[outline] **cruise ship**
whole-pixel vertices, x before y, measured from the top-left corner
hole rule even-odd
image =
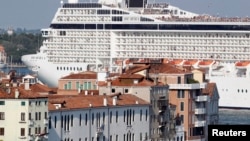
[[[61,1],[61,5],[58,9],[49,27],[41,30],[43,38],[43,43],[39,51],[35,54],[31,54],[22,56],[23,63],[36,73],[41,81],[52,87],[57,87],[58,79],[68,74],[88,70],[100,72],[108,71],[113,72],[118,72],[127,59],[151,59],[162,58],[171,60],[182,59],[181,65],[190,64],[194,67],[199,68],[204,68],[206,71],[206,79],[212,82],[216,82],[220,97],[219,106],[229,108],[250,108],[250,41],[250,20],[248,17],[244,18],[234,17],[222,17],[199,14],[184,10],[167,3],[155,3],[149,0],[101,0],[94,2],[84,2],[76,0],[69,0],[66,2]],[[192,64],[187,61],[194,62]],[[197,60],[196,62],[191,60]]]

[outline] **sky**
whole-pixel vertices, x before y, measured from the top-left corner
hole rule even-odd
[[[9,27],[15,28],[38,29],[50,27],[49,26],[52,20],[58,7],[60,7],[60,0],[0,0],[0,28],[6,29]],[[174,6],[181,8],[181,9],[189,11],[200,14],[204,14],[217,15],[226,17],[243,17],[250,16],[250,0],[152,0],[158,2],[165,2],[169,3]],[[65,3],[68,0],[64,0]],[[92,1],[90,0],[84,0],[87,1]]]

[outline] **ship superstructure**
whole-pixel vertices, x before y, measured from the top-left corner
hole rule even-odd
[[[221,99],[220,106],[231,107],[250,107],[249,102],[236,102],[232,100],[238,99],[245,101],[250,101],[248,84],[250,84],[248,59],[250,61],[250,18],[227,18],[196,14],[165,3],[154,3],[148,0],[100,0],[96,3],[79,2],[78,0],[69,0],[67,4],[62,2],[62,6],[58,8],[49,28],[42,29],[42,35],[44,39],[43,43],[38,54],[24,55],[21,60],[31,69],[37,73],[40,80],[51,86],[57,86],[58,79],[70,73],[86,70],[120,72],[127,59],[137,60],[146,58],[157,59],[163,58],[171,60],[180,59],[184,61],[193,60],[199,60],[192,66],[206,68],[206,78],[210,81],[218,82],[218,87]],[[203,63],[207,61],[214,62],[209,64]],[[230,98],[232,94],[234,98]]]

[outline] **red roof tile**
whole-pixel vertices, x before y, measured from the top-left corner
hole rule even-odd
[[[97,95],[91,96],[80,95],[76,96],[65,96],[61,95],[60,97],[58,96],[50,95],[49,98],[49,110],[57,110],[55,106],[52,104],[57,104],[61,103],[65,101],[64,107],[61,108],[61,110],[79,109],[82,108],[89,108],[91,104],[92,107],[104,107],[104,98],[108,99],[107,100],[107,105],[109,106],[116,106],[114,105],[112,104],[113,100],[112,97],[103,95],[101,95],[95,96]],[[140,104],[144,105],[148,105],[149,103],[133,95],[127,94],[121,94],[117,100],[117,106],[121,106],[136,105],[136,101]]]

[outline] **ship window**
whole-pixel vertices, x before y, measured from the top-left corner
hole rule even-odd
[[[63,36],[67,35],[66,34],[66,31],[60,31],[60,35]]]
[[[96,24],[85,24],[85,29],[96,29]]]
[[[110,10],[99,10],[98,9],[97,14],[110,14],[111,13]]]
[[[112,21],[122,21],[122,17],[112,17]]]
[[[103,24],[97,24],[97,29],[103,29]]]
[[[244,91],[247,93],[247,90]]]

